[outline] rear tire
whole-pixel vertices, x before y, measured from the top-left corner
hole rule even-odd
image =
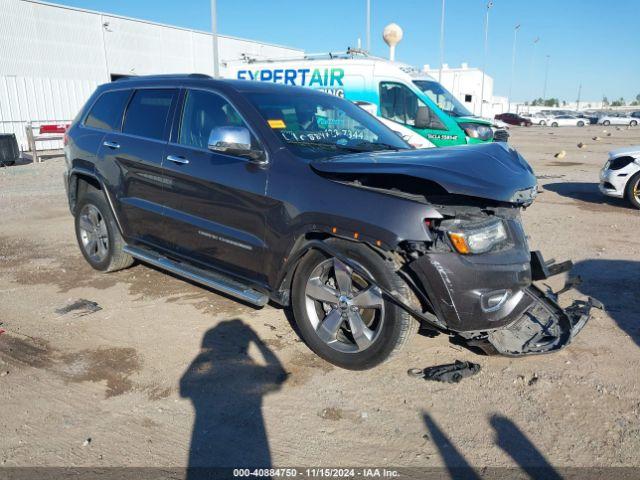
[[[602,124],[605,126],[609,126],[610,125],[610,121],[608,120],[604,120]]]
[[[341,262],[317,250],[311,250],[301,261],[296,271],[292,288],[292,305],[296,324],[304,341],[318,355],[329,362],[345,369],[358,370],[370,369],[384,362],[397,353],[417,329],[418,323],[407,312],[384,298],[376,285],[370,285]],[[344,257],[362,268],[383,288],[396,292],[404,298],[409,298],[409,289],[405,282],[397,275],[392,267],[373,251],[361,244],[330,239],[327,244],[341,252]],[[370,305],[363,308],[359,305]],[[322,297],[323,301],[316,299]]]
[[[541,120],[539,124],[541,126],[546,126],[546,121],[542,120]]]
[[[554,122],[550,125],[553,127],[557,127],[559,126],[557,122]]]
[[[75,228],[77,241],[84,258],[94,269],[105,272],[111,272],[127,268],[133,264],[134,259],[123,251],[125,243],[118,229],[110,208],[102,192],[98,190],[89,190],[79,199],[75,212]]]
[[[640,209],[640,171],[633,176],[631,178],[628,182],[625,189],[625,195],[627,199],[635,208]]]
[[[577,126],[580,127],[584,127],[585,123],[582,121],[578,121]]]
[[[637,126],[638,124],[639,123],[635,120],[633,120],[630,122],[630,126]]]

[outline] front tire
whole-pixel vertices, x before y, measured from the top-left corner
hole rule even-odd
[[[417,329],[418,323],[404,310],[384,298],[379,286],[370,284],[339,260],[317,250],[312,250],[302,260],[296,271],[293,283],[292,303],[295,320],[304,341],[315,353],[329,362],[346,369],[357,370],[370,369],[382,363],[399,351]],[[329,245],[340,251],[344,257],[362,268],[383,288],[397,292],[403,297],[408,298],[408,287],[385,260],[364,245],[355,243],[329,240]]]
[[[640,209],[640,172],[638,172],[629,180],[626,186],[625,190],[625,195],[627,199],[635,208]]]
[[[603,121],[602,125],[607,126],[609,126],[611,122],[608,120],[604,120],[606,121]]]
[[[580,127],[584,127],[585,123],[582,121],[578,121],[577,126]]]
[[[546,121],[542,120],[543,121],[540,121],[539,125],[542,126],[546,126]]]
[[[634,127],[638,125],[638,122],[635,120],[633,120],[629,123],[631,124],[629,125]]]
[[[557,122],[554,122],[550,125],[553,127],[557,127],[559,126]]]
[[[98,190],[89,190],[81,197],[75,211],[75,227],[77,242],[84,257],[93,269],[105,272],[111,272],[127,268],[133,264],[134,259],[123,251],[125,243],[118,229],[114,218],[102,192]]]

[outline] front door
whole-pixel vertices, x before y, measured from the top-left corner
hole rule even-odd
[[[192,261],[212,266],[251,280],[263,281],[263,264],[266,250],[264,241],[265,215],[269,203],[265,196],[267,182],[268,166],[260,165],[244,157],[228,155],[208,149],[208,139],[213,128],[228,126],[247,126],[235,108],[222,96],[212,91],[192,89],[185,92],[178,129],[174,131],[175,138],[167,146],[162,166],[170,180],[165,186],[164,200],[166,221],[178,254]],[[252,140],[257,147],[257,138]]]

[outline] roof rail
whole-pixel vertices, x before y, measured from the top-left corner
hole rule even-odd
[[[371,55],[367,50],[348,47],[346,51],[332,52],[309,53],[299,57],[295,57],[289,56],[285,57],[263,58],[252,57],[246,54],[242,54],[241,58],[236,60],[226,60],[226,64],[237,62],[244,63],[270,62],[293,61],[310,60],[333,59],[343,59],[364,58],[380,60],[388,60],[384,58]]]
[[[114,82],[120,81],[133,80],[165,79],[178,78],[193,78],[210,79],[214,79],[210,75],[201,73],[190,73],[186,74],[176,73],[167,74],[137,75],[124,75],[114,80]]]

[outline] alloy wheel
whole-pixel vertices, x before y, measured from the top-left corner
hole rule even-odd
[[[99,210],[93,204],[86,204],[80,212],[78,222],[82,247],[87,255],[94,263],[102,263],[106,258],[109,251],[109,238],[105,219]]]
[[[338,351],[345,353],[358,353],[370,347],[378,337],[381,331],[384,317],[384,302],[380,288],[370,284],[341,261],[335,258],[330,258],[317,265],[308,278],[305,289],[306,308],[308,316],[317,335],[325,344]]]

